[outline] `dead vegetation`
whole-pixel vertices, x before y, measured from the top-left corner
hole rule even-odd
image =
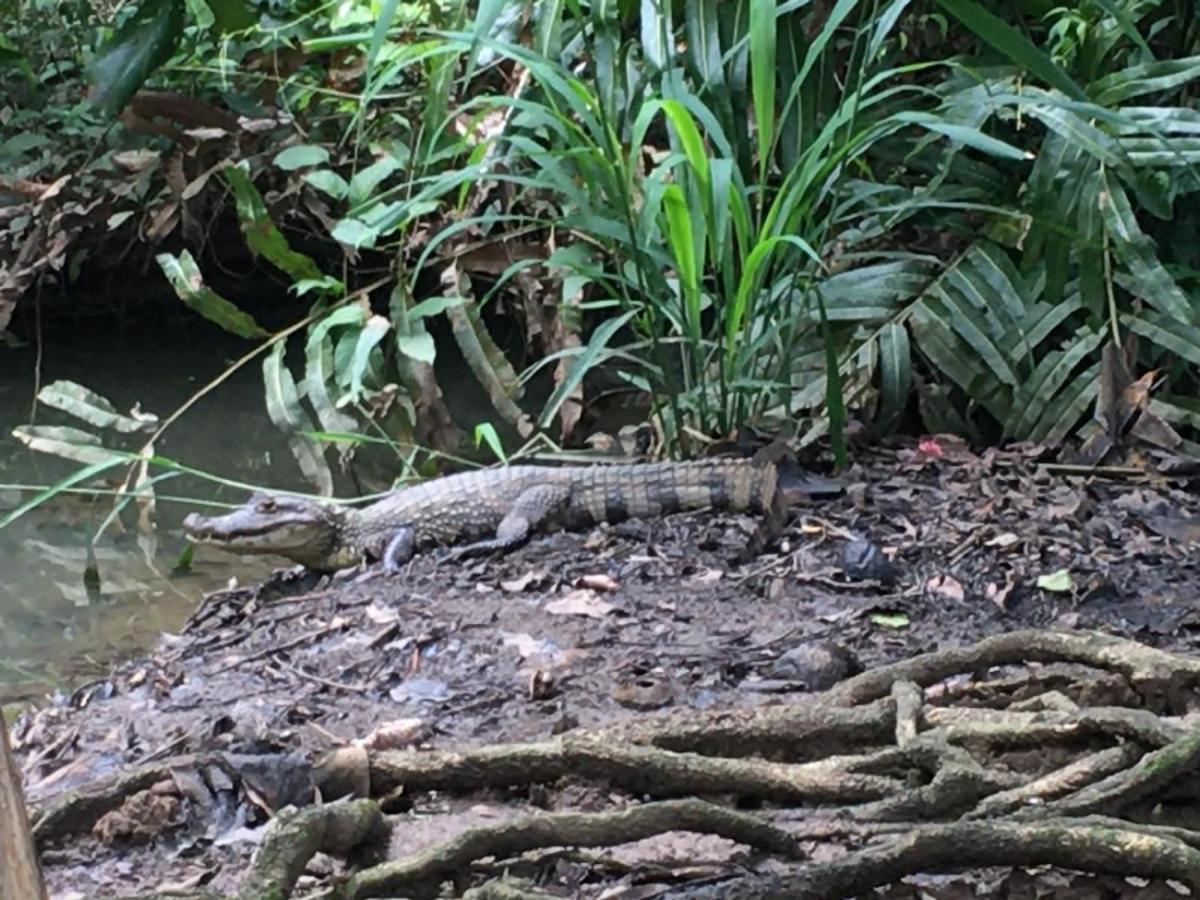
[[[844,897],[871,891],[886,899],[1126,895],[1132,878],[1147,900],[1196,894],[1200,851],[1200,665],[1193,628],[1196,563],[1175,523],[1190,521],[1191,496],[1170,487],[1031,479],[1000,455],[955,465],[885,460],[866,495],[849,482],[846,496],[800,513],[777,551],[741,568],[732,562],[749,523],[703,514],[541,539],[506,558],[450,567],[423,556],[398,579],[373,574],[330,584],[292,575],[211,596],[178,635],[58,704],[21,717],[12,731],[48,882],[58,899],[110,896],[259,897]],[[885,582],[850,579],[848,552],[862,538],[882,546],[894,570]],[[1034,587],[1043,573],[1071,572],[1071,592]]]
[[[1096,633],[1017,631],[967,647],[937,651],[861,674],[821,694],[758,709],[669,712],[535,742],[492,745],[457,751],[384,750],[334,754],[311,772],[318,790],[337,784],[369,785],[369,796],[286,811],[277,816],[238,892],[239,897],[289,896],[313,855],[375,853],[386,840],[388,802],[429,792],[467,793],[582,780],[623,792],[626,802],[596,812],[549,812],[470,829],[419,852],[358,868],[329,888],[336,897],[436,896],[448,879],[468,888],[472,866],[490,858],[495,871],[532,850],[611,847],[679,830],[720,836],[782,863],[770,875],[730,873],[725,888],[739,896],[845,897],[919,873],[957,871],[970,866],[1057,866],[1085,872],[1172,879],[1193,891],[1200,890],[1200,824],[1196,820],[1200,750],[1200,661]],[[42,845],[63,842],[177,773],[227,767],[220,757],[173,757],[70,791],[35,818],[34,834]],[[1097,696],[1095,674],[1116,676],[1120,697]],[[946,678],[1000,669],[1004,674],[953,688]],[[845,851],[825,861],[813,860],[813,844],[834,844]]]

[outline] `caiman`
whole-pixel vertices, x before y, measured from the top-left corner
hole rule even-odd
[[[276,554],[316,571],[334,571],[364,563],[382,562],[387,571],[396,571],[419,549],[473,540],[452,553],[457,558],[516,548],[536,531],[585,528],[599,524],[710,508],[763,515],[762,535],[774,534],[783,520],[784,506],[775,465],[748,460],[714,459],[694,462],[568,467],[518,466],[457,474],[398,489],[370,505],[358,508],[291,497],[255,493],[245,505],[223,516],[207,517],[192,513],[183,521],[188,539],[239,554]]]

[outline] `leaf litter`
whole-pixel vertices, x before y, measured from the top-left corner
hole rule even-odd
[[[549,738],[576,728],[608,727],[662,710],[764,709],[833,687],[857,672],[1021,628],[1096,629],[1183,653],[1200,647],[1200,562],[1187,530],[1162,526],[1200,516],[1200,499],[1166,480],[1047,477],[1027,451],[976,456],[963,448],[930,442],[872,451],[842,477],[843,496],[799,508],[777,549],[739,564],[749,525],[739,516],[687,515],[538,538],[517,552],[463,568],[448,567],[433,554],[417,558],[403,576],[326,580],[285,570],[262,585],[211,594],[182,630],[146,656],[116,666],[111,676],[18,717],[11,736],[39,827],[48,881],[55,895],[118,895],[197,883],[232,894],[271,816],[290,802],[303,807],[315,798],[318,761],[344,757],[343,784],[362,783],[362,752],[394,748],[420,753]],[[745,846],[734,853],[719,837],[689,844],[677,836],[633,842],[617,855],[527,856],[523,868],[580,896],[623,896],[620,885],[687,885],[746,871]],[[568,777],[530,792],[399,793],[384,804],[395,818],[394,849],[414,814],[430,833],[453,837],[480,821],[633,802],[619,789],[598,794]],[[989,870],[909,879],[879,896],[1052,896],[1056,877],[1081,896],[1108,896],[1120,878]],[[53,803],[74,789],[131,772],[146,772],[146,782],[88,823],[55,820]],[[854,582],[844,571],[846,545],[857,539],[885,548],[894,579]],[[969,690],[971,678],[946,682],[947,697]],[[759,858],[760,874],[780,862]]]

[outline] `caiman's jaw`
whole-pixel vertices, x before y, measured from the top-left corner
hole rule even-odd
[[[338,544],[340,525],[338,510],[302,498],[278,497],[255,493],[244,506],[222,516],[206,517],[193,513],[186,517],[183,524],[185,535],[194,543],[212,545],[230,553],[251,554],[276,554],[316,570],[337,568],[334,551]]]

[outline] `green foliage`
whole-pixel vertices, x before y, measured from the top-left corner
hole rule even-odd
[[[114,116],[124,107],[150,74],[172,56],[182,36],[185,11],[185,0],[142,0],[116,31],[112,38],[98,51],[91,65],[91,78],[96,87],[93,102],[110,116]]]
[[[264,365],[268,414],[292,435],[297,462],[322,493],[333,488],[321,435],[382,432],[398,445],[429,440],[444,452],[457,449],[433,367],[447,333],[504,425],[524,440],[555,428],[568,437],[592,383],[615,378],[642,391],[672,450],[728,436],[747,422],[810,439],[829,432],[840,451],[843,423],[853,415],[883,435],[899,429],[956,430],[978,439],[1065,440],[1096,400],[1101,346],[1136,334],[1142,367],[1168,372],[1170,393],[1158,397],[1172,421],[1196,424],[1200,252],[1171,227],[1195,206],[1200,118],[1193,108],[1200,46],[1179,11],[1142,0],[1093,0],[1077,6],[1002,8],[955,0],[920,9],[905,0],[839,0],[829,5],[774,2],[507,3],[280,5],[256,27],[226,1],[211,3],[212,21],[177,22],[173,0],[144,0],[88,33],[108,85],[101,101],[114,110],[148,77],[194,91],[262,122],[281,109],[291,118],[191,174],[185,188],[155,194],[165,214],[203,194],[211,173],[224,172],[248,248],[286,277],[303,303],[292,327],[271,337]],[[176,292],[199,313],[244,337],[267,337],[256,321],[208,288],[187,251],[158,257]],[[238,66],[254,53],[293,53],[302,57],[277,85]],[[0,153],[36,171],[52,153],[36,134],[5,140]],[[45,71],[11,46],[10,84]],[[528,340],[501,340],[496,321],[518,322]],[[502,427],[475,432],[503,459]],[[302,369],[288,370],[285,343],[295,331]],[[163,67],[172,34],[186,36]],[[528,388],[553,371],[548,391]]]

